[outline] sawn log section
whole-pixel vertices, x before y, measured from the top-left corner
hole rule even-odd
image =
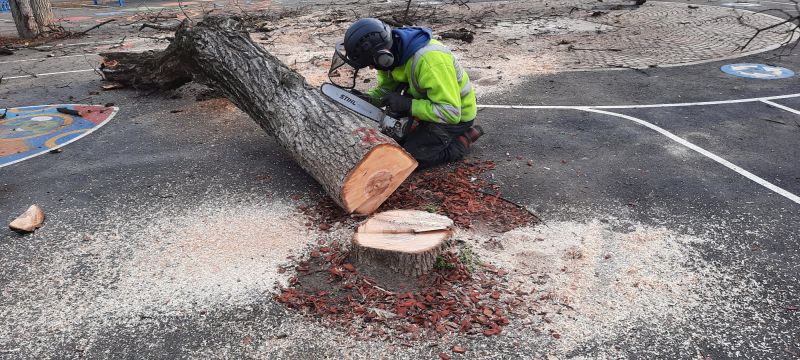
[[[320,183],[329,196],[348,212],[367,214],[373,213],[417,166],[417,162],[390,138],[385,136],[358,116],[329,101],[316,89],[309,86],[301,76],[287,67],[279,60],[253,41],[237,20],[227,17],[207,17],[195,26],[190,26],[186,23],[178,29],[171,44],[163,51],[103,53],[102,71],[106,79],[137,88],[173,89],[194,80],[204,83],[218,90],[277,140],[300,166]]]
[[[452,236],[453,221],[445,216],[417,210],[392,210],[377,214],[364,222],[357,228],[352,243],[352,252],[354,260],[360,265],[365,265],[369,267],[385,267],[408,276],[418,276],[426,273],[433,269],[437,258],[446,247],[446,241]]]

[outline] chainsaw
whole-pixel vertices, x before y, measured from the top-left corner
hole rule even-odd
[[[381,132],[399,142],[403,142],[411,129],[414,121],[408,116],[402,116],[389,112],[384,111],[353,93],[345,89],[330,83],[326,83],[321,86],[321,92],[328,97],[344,107],[377,123]]]

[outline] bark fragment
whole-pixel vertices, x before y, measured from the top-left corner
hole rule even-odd
[[[43,211],[39,206],[34,204],[29,207],[26,211],[9,224],[9,228],[14,231],[20,233],[30,233],[42,226],[45,219],[45,215]]]

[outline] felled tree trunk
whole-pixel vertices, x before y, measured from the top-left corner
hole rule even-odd
[[[380,213],[362,223],[357,229],[352,242],[352,252],[354,261],[360,265],[388,268],[405,275],[416,276],[429,272],[434,266],[437,258],[445,248],[446,242],[452,235],[453,221],[447,217],[418,210],[392,210]]]
[[[183,26],[176,32],[174,41],[165,50],[140,53],[105,53],[102,69],[106,79],[139,88],[173,89],[195,79],[215,88],[258,123],[268,133],[273,135],[299,165],[320,183],[326,192],[346,211],[364,214],[372,213],[400,184],[417,166],[416,161],[392,140],[365,123],[360,117],[340,107],[327,99],[316,89],[310,87],[301,76],[284,65],[281,61],[253,42],[237,21],[226,17],[208,17],[195,26]]]
[[[15,23],[19,36],[27,39],[36,37],[47,31],[52,22],[54,17],[51,6],[50,0],[9,0],[9,4],[11,9],[12,17]]]

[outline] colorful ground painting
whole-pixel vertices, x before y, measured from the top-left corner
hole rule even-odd
[[[85,136],[102,126],[114,117],[119,108],[90,105],[68,104],[58,104],[4,109],[0,109],[0,167],[7,166],[59,148]]]

